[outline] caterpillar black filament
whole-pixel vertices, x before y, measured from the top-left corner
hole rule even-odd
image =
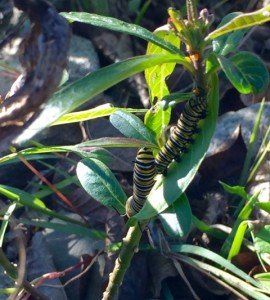
[[[206,105],[207,107],[206,99],[203,97],[197,96],[189,100],[186,104],[183,111],[178,120],[177,124],[173,130],[170,137],[166,143],[157,155],[155,159],[156,169],[157,173],[162,173],[160,174],[166,175],[168,166],[174,160],[179,161],[182,154],[187,151],[189,146],[193,141],[193,135],[198,132],[198,122],[206,116]]]
[[[148,195],[152,188],[155,182],[154,178],[156,174],[155,161],[152,150],[146,148],[142,148],[138,151],[134,166],[133,181],[133,195],[127,200],[126,205],[126,212],[128,217],[132,217],[132,216],[140,211],[144,204]]]

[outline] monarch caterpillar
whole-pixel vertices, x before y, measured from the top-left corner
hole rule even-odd
[[[193,141],[192,135],[198,132],[198,122],[206,116],[206,105],[207,105],[205,97],[197,96],[189,100],[186,104],[183,111],[178,120],[177,124],[174,128],[169,139],[157,155],[155,159],[156,169],[157,173],[162,173],[160,174],[166,175],[168,166],[172,161],[174,159],[179,161],[181,154],[187,151],[188,147]]]
[[[140,211],[144,204],[148,195],[152,188],[155,182],[154,178],[156,174],[155,161],[152,150],[145,148],[141,148],[138,152],[136,158],[134,166],[133,181],[133,195],[127,200],[126,207],[126,212],[128,217],[132,217],[132,216]]]

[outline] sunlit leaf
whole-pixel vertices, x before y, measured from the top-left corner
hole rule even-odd
[[[225,55],[224,56],[233,51],[236,50],[239,45],[239,44],[247,30],[239,30],[237,31],[228,33],[228,34],[223,35],[216,39],[214,39],[212,43],[214,52],[221,55]],[[220,27],[225,25],[226,24],[234,18],[242,14],[241,12],[234,12],[225,16],[217,28],[221,28]]]
[[[235,236],[237,234],[238,228],[243,221],[248,220],[254,208],[255,204],[258,200],[258,197],[259,193],[255,193],[257,194],[252,195],[246,203],[245,205],[242,209],[237,217],[236,221],[234,222],[232,230],[224,242],[220,252],[222,256],[226,257],[230,255],[230,251],[234,251],[235,250],[231,250],[233,246],[234,240],[235,242],[237,247],[239,246],[238,242]],[[243,232],[244,226],[244,222],[239,232],[240,236],[240,238]]]
[[[55,93],[45,106],[44,109],[34,122],[30,124],[15,142],[19,144],[28,140],[37,133],[57,120],[63,115],[72,111],[76,108],[87,102],[110,87],[135,74],[155,65],[171,62],[177,62],[185,65],[189,65],[188,61],[183,57],[179,55],[173,55],[149,55],[136,57],[119,62],[103,68],[91,73],[80,79],[64,87]]]
[[[257,25],[270,21],[270,5],[266,5],[265,7],[261,9],[254,12],[242,14],[236,17],[226,24],[210,33],[205,39],[205,40],[209,40],[213,39],[230,32],[256,26]]]
[[[158,65],[154,66],[145,70],[145,78],[148,85],[150,98],[151,103],[156,102],[162,100],[164,96],[168,95],[170,93],[166,82],[167,79],[174,69],[176,64],[174,63],[165,63]],[[164,110],[158,106],[153,110],[149,110],[145,117],[145,123],[147,127],[152,129],[156,134],[157,138],[160,136],[165,126],[167,126],[170,120],[171,111],[170,109]],[[153,33],[157,36],[179,48],[180,46],[180,40],[170,28],[166,25],[158,29]],[[169,52],[152,43],[148,43],[146,54],[165,54]]]
[[[247,221],[242,221],[237,228],[230,250],[228,256],[228,260],[230,260],[239,253],[240,250],[243,242],[244,237],[247,227]]]
[[[244,199],[247,200],[248,200],[249,197],[246,191],[245,192],[245,187],[241,186],[231,186],[225,183],[220,181],[220,183],[225,191],[233,195],[235,195],[239,196]]]
[[[144,109],[139,109],[123,108],[115,107],[112,105],[108,103],[109,104],[104,104],[88,110],[77,112],[75,112],[64,115],[57,120],[51,125],[57,125],[66,124],[85,121],[97,118],[108,116],[118,111],[124,111],[134,113],[144,113],[147,111]]]
[[[269,81],[269,74],[267,69],[262,60],[257,56],[249,52],[242,51],[233,56],[228,59],[224,57],[218,57],[218,60],[222,69],[230,81],[237,90],[241,93],[245,94],[252,93],[257,94],[263,91],[267,88]]]
[[[156,136],[157,141],[161,135],[164,128],[169,123],[171,115],[171,109],[169,108],[165,110],[164,110],[158,105],[156,105],[149,109],[145,115],[144,121],[147,127],[151,129],[155,134]]]
[[[269,201],[267,202],[258,202],[257,201],[256,206],[265,211],[269,213],[270,213],[270,203]]]
[[[154,99],[157,100],[161,100],[164,96],[170,94],[166,83],[166,79],[173,71],[175,67],[175,63],[165,63],[160,65],[154,66],[145,70],[145,78],[149,88],[150,92],[150,99],[152,103]],[[179,48],[180,46],[180,39],[167,25],[157,29],[153,34],[164,40],[169,42]],[[146,54],[150,55],[151,54],[168,54],[168,51],[167,51],[152,43],[148,43]]]

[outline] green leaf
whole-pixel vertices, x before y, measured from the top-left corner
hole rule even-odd
[[[0,164],[4,164],[12,161],[16,161],[20,155],[27,159],[40,158],[37,154],[52,153],[60,152],[59,153],[73,152],[83,157],[95,158],[106,162],[110,160],[110,154],[105,150],[97,147],[106,147],[106,145],[109,147],[114,147],[114,141],[116,144],[116,146],[129,144],[135,143],[134,147],[138,147],[135,140],[128,140],[128,139],[117,141],[117,143],[115,139],[111,140],[108,138],[105,142],[104,139],[92,140],[88,142],[70,146],[69,145],[45,147],[29,148],[19,151],[20,152],[10,154],[1,158],[0,159]],[[109,141],[112,144],[108,145]],[[142,144],[141,140],[139,144]]]
[[[99,161],[95,159],[84,159],[78,163],[76,171],[79,180],[82,186],[86,191],[89,195],[102,204],[110,208],[116,209],[120,214],[125,214],[125,204],[127,197],[124,192],[114,175],[106,165]]]
[[[236,195],[246,200],[250,199],[249,198],[249,196],[245,190],[245,187],[241,186],[232,186],[228,185],[225,183],[220,181],[220,183],[225,191],[233,195]]]
[[[261,209],[269,213],[270,213],[270,203],[269,201],[267,202],[257,202],[255,205]]]
[[[229,22],[227,23],[223,26],[215,30],[208,35],[205,39],[207,42],[207,40],[211,40],[230,32],[247,28],[252,27],[256,25],[262,24],[269,21],[270,19],[270,5],[267,5],[267,6],[261,9],[251,13],[242,14],[238,16],[237,16]]]
[[[159,217],[167,233],[174,237],[183,237],[189,233],[191,227],[192,221],[192,214],[188,199],[185,194],[182,194],[179,199],[175,201],[172,205],[172,209],[159,215]]]
[[[262,273],[256,274],[255,273],[254,278],[258,280],[265,286],[269,289],[270,289],[270,272],[265,272],[267,273]]]
[[[93,238],[102,240],[106,238],[106,234],[102,231],[97,230],[84,227],[80,226],[76,224],[62,223],[55,222],[49,221],[51,222],[43,221],[37,221],[24,219],[20,219],[20,222],[27,225],[38,226],[38,227],[47,228],[53,229],[57,231],[66,233],[71,234],[79,235],[80,236]]]
[[[231,247],[229,252],[228,257],[227,259],[230,260],[239,253],[239,252],[241,248],[246,230],[248,225],[247,222],[249,221],[242,221],[237,228]]]
[[[98,70],[64,87],[60,90],[56,92],[46,105],[44,109],[34,122],[30,124],[24,132],[18,138],[15,142],[19,144],[28,140],[37,133],[57,120],[63,115],[72,111],[76,108],[92,99],[96,96],[112,86],[133,75],[155,65],[170,62],[177,62],[189,66],[188,61],[183,57],[179,55],[154,55],[146,56],[148,55],[131,58],[111,65]]]
[[[0,158],[0,162],[1,166],[9,164],[21,163],[20,159],[18,157],[17,153],[11,153],[13,154],[9,154]],[[35,154],[31,155],[28,155],[26,159],[29,161],[41,160],[52,159],[58,159],[60,158],[53,154],[46,154],[48,155],[40,154]]]
[[[164,96],[169,94],[169,91],[165,81],[168,76],[172,73],[175,67],[175,63],[165,63],[160,65],[154,66],[145,70],[145,78],[149,88],[150,94],[150,99],[152,104],[154,100],[161,100]],[[170,30],[168,26],[164,26],[154,31],[154,35],[159,37],[165,41],[169,42],[175,46],[179,48],[180,46],[180,40],[178,36],[174,32]],[[146,54],[150,55],[151,54],[168,54],[167,51],[152,43],[148,43]]]
[[[167,86],[166,81],[169,76],[173,71],[175,67],[175,63],[165,63],[158,65],[154,66],[145,70],[145,78],[148,85],[151,103],[153,104],[153,101],[159,101],[163,99],[163,97],[169,94],[169,90]],[[165,111],[158,106],[156,106],[155,109],[150,109],[145,117],[145,123],[147,127],[152,129],[156,134],[157,140],[162,133],[162,130],[167,126],[170,120],[171,110],[169,109]],[[180,48],[180,40],[178,36],[165,25],[154,32],[155,35],[170,43],[179,48]],[[146,54],[168,54],[167,51],[152,43],[148,43],[147,50]]]
[[[248,220],[254,208],[255,204],[258,200],[258,197],[259,193],[252,195],[247,202],[240,212],[235,222],[234,223],[232,230],[224,242],[222,247],[221,250],[221,255],[225,257],[231,255],[228,253],[230,253],[233,243],[235,239],[235,236],[238,230],[238,228],[242,222]],[[242,230],[241,228],[239,232],[239,233],[241,237]]]
[[[121,111],[119,111],[110,116],[110,121],[114,127],[118,129],[122,134],[128,137],[143,140],[145,140],[153,144],[155,144],[155,138],[153,135],[139,118],[134,115],[133,114]]]
[[[270,225],[264,225],[255,235],[254,244],[256,252],[269,254],[270,252]]]
[[[173,45],[154,35],[154,34],[142,27],[134,24],[130,24],[120,20],[110,17],[106,17],[99,15],[82,12],[71,12],[67,13],[63,12],[60,14],[65,17],[70,23],[76,21],[108,29],[136,36],[161,47],[174,54],[179,54],[182,52]]]
[[[212,265],[208,264],[197,259],[191,258],[187,256],[181,255],[179,258],[180,261],[191,266],[193,268],[206,274],[210,274],[223,284],[221,285],[230,290],[238,296],[242,297],[242,295],[247,295],[251,297],[249,299],[262,300],[269,300],[270,298],[264,294],[268,292],[264,285],[260,285],[261,289],[257,289],[256,286],[252,285],[241,279],[233,275],[226,270],[225,271]],[[243,299],[247,299],[247,298],[246,297]]]
[[[0,295],[6,295],[10,294],[15,293],[17,289],[15,288],[2,288],[4,289],[0,288]]]
[[[213,73],[210,78],[211,78],[210,84],[211,88],[207,97],[208,101],[208,113],[206,118],[201,123],[201,132],[196,137],[194,142],[187,153],[183,154],[182,158],[180,163],[172,162],[169,168],[168,175],[165,177],[161,175],[157,176],[157,181],[149,195],[145,204],[141,211],[133,217],[137,219],[147,219],[160,213],[170,206],[173,202],[177,200],[186,189],[196,173],[209,146],[212,136],[214,132],[217,120],[219,97],[218,79],[215,73]]]
[[[219,229],[213,227],[198,219],[198,218],[193,215],[192,216],[192,220],[193,224],[196,228],[202,232],[207,233],[207,235],[210,235],[218,239],[224,240],[228,235],[226,232],[222,231]]]
[[[248,177],[252,174],[251,169],[252,164],[257,151],[261,152],[256,149],[256,145],[259,138],[259,135],[261,131],[261,123],[265,108],[265,99],[263,99],[261,103],[255,119],[251,134],[248,142],[247,149],[246,157],[245,158],[240,177],[239,182],[242,185],[247,185],[247,181]],[[268,129],[269,131],[270,134],[270,125]],[[262,145],[261,143],[261,147],[265,147]]]
[[[189,99],[194,98],[194,93],[192,92],[186,92],[188,93],[180,92],[174,92],[176,93],[172,93],[169,95],[164,96],[161,102],[160,101],[160,105],[164,110],[168,108],[168,107],[172,107],[179,103],[180,103],[184,101],[191,100]]]
[[[198,246],[183,244],[185,245],[175,245],[171,246],[172,251],[176,252],[185,253],[198,256],[202,258],[210,261],[221,266],[223,268],[231,272],[242,279],[259,288],[261,288],[261,287],[260,283],[255,280],[244,272],[228,261],[221,256],[207,249]]]
[[[170,120],[171,114],[171,110],[169,107],[167,110],[163,110],[159,105],[156,105],[149,109],[145,115],[144,121],[146,126],[152,130],[155,134],[156,138],[158,141],[163,132],[164,127],[168,125]]]
[[[213,49],[216,54],[222,55],[224,56],[229,53],[237,49],[238,46],[244,35],[247,31],[248,30],[241,30],[223,35],[218,38],[213,40],[212,45],[213,43]],[[219,28],[227,23],[237,16],[241,15],[243,13],[239,12],[234,12],[225,16],[217,28]]]
[[[53,123],[52,126],[66,124],[85,121],[97,118],[108,116],[118,111],[123,111],[135,113],[145,113],[147,109],[133,109],[129,108],[125,109],[126,108],[113,107],[113,105],[109,103],[107,103],[88,110],[66,114]]]
[[[8,198],[12,201],[21,205],[27,206],[28,207],[36,211],[49,216],[52,217],[57,218],[61,220],[75,224],[82,224],[82,223],[57,213],[47,208],[43,201],[42,201],[38,198],[26,192],[19,189],[4,185],[0,185],[0,193]]]
[[[237,90],[241,93],[245,94],[252,93],[257,94],[263,91],[267,88],[269,81],[269,76],[268,71],[262,60],[258,57],[250,52],[242,51],[233,56],[228,59],[224,57],[218,57],[218,60],[222,69],[230,81]]]
[[[2,219],[0,231],[0,248],[4,247],[3,246],[3,243],[5,234],[9,221],[10,218],[12,214],[16,208],[16,203],[13,203],[8,206],[6,211],[3,217],[1,215]]]
[[[121,138],[115,137],[117,138],[109,137],[104,137],[106,138],[101,138],[94,140],[87,141],[77,145],[77,146],[80,150],[84,150],[90,147],[94,147],[115,148],[120,148],[118,147],[127,148],[131,147],[136,148],[146,147],[153,148],[157,148],[156,144],[151,143],[144,140],[139,139],[125,138]]]

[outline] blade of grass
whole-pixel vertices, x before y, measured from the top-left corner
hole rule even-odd
[[[259,193],[255,193],[257,194],[252,195],[248,201],[242,209],[237,218],[234,224],[231,232],[225,241],[221,249],[221,255],[224,257],[228,256],[232,246],[233,242],[235,238],[236,233],[241,223],[242,222],[248,219],[254,208],[255,203],[259,200],[258,199]],[[237,240],[236,243],[238,243]]]
[[[248,176],[248,172],[250,168],[251,164],[252,157],[254,156],[255,147],[255,143],[258,138],[260,122],[261,122],[262,115],[264,110],[264,105],[265,101],[264,99],[261,103],[253,128],[250,138],[247,150],[246,158],[245,159],[243,168],[240,176],[239,183],[240,186],[245,186]]]
[[[258,137],[259,132],[259,128],[264,108],[265,99],[262,100],[255,122],[253,128],[247,148],[247,153],[245,159],[243,168],[240,176],[239,183],[240,186],[244,186],[246,185],[249,174],[249,170],[251,166],[252,160],[254,156],[255,147],[255,143]],[[234,216],[237,216],[242,208],[246,200],[242,199],[237,207],[235,211]]]
[[[4,235],[5,235],[6,229],[7,228],[10,217],[16,208],[16,203],[13,203],[9,205],[4,216],[1,224],[0,233],[0,249],[3,245]]]
[[[270,151],[270,141],[267,140],[270,138],[270,127],[269,127],[264,137],[261,148],[264,148],[262,152],[258,155],[252,168],[249,176],[247,180],[247,183],[249,183],[255,176],[258,170],[264,162],[267,155]],[[268,141],[268,144],[265,143]]]
[[[259,290],[250,284],[227,272],[196,259],[181,255],[178,255],[179,260],[188,264],[195,268],[201,272],[206,270],[205,274],[209,273],[215,277],[220,283],[224,282],[230,286],[232,291],[238,296],[242,296],[241,299],[245,299],[266,300],[270,300],[270,298],[261,292],[264,292],[263,285],[261,290]],[[243,294],[247,295],[251,298],[243,298]],[[236,291],[241,291],[241,295],[239,292]],[[267,290],[264,291],[267,292]]]

